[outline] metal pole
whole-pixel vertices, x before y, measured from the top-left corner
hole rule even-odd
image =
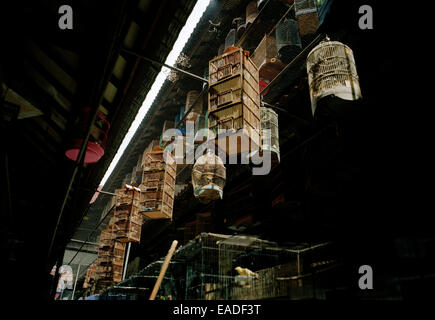
[[[77,282],[78,280],[80,269],[81,263],[80,265],[79,263],[78,268],[75,281],[73,290],[72,295],[72,299],[70,300],[74,300],[74,296]]]
[[[199,76],[181,69],[177,68],[158,61],[148,58],[142,55],[129,50],[124,48],[120,49],[125,52],[136,56],[149,62],[157,64],[168,68],[178,72],[183,73],[198,80],[208,83],[208,80]]]
[[[123,272],[122,281],[124,281],[126,275],[128,263],[129,255],[131,246],[131,242],[129,242],[127,248],[127,250],[124,264],[124,268]]]
[[[94,229],[88,236],[85,242],[83,242],[83,243],[79,249],[73,257],[68,264],[71,264],[72,262],[80,251],[81,251],[85,244],[87,244],[90,237],[97,229],[105,219],[111,212],[115,207],[116,206],[112,206],[112,207],[100,221]]]
[[[267,34],[270,35],[275,31],[275,30],[279,24],[288,14],[292,9],[293,9],[294,5],[293,3],[286,12],[275,25],[272,30]]]
[[[103,194],[111,195],[112,196],[116,196],[116,194],[111,192],[100,190],[94,189],[96,190],[87,189],[89,188],[78,187],[78,189],[91,192],[97,192]]]

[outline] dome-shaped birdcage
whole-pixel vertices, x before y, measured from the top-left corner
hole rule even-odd
[[[336,41],[330,41],[328,37],[309,53],[307,59],[307,69],[312,111],[314,115],[318,101],[326,96],[335,97],[345,100],[357,100],[362,97],[354,58],[352,50],[347,46],[340,42]]]
[[[277,25],[276,30],[276,44],[278,53],[278,57],[281,61],[285,63],[289,63],[301,50],[302,46],[300,37],[298,29],[298,24],[296,20],[292,19],[284,19]]]
[[[230,47],[235,46],[237,39],[237,34],[236,29],[230,29],[230,30],[227,35],[225,39],[225,50]]]
[[[221,159],[213,153],[209,152],[198,158],[192,169],[192,182],[195,196],[203,203],[207,203],[213,200],[222,199],[223,195],[223,190],[226,180],[226,169]]]
[[[242,36],[246,29],[246,23],[244,15],[243,17],[238,17],[234,19],[233,20],[233,26],[234,24],[236,25],[235,30],[236,28],[236,33],[237,39],[240,39],[241,35]]]

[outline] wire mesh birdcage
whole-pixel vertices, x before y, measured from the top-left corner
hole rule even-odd
[[[237,34],[236,29],[230,29],[230,30],[227,35],[225,39],[225,50],[226,50],[231,47],[234,47],[237,41]]]
[[[337,246],[333,243],[328,242],[313,244],[302,244],[289,247],[280,247],[277,243],[245,235],[229,235],[210,233],[202,233],[177,249],[170,262],[157,295],[157,299],[188,300],[218,300],[275,299],[321,299],[325,297],[325,290],[331,287],[336,287],[334,274],[341,272],[341,263],[337,256]],[[127,286],[131,289],[139,287],[145,291],[126,291],[137,294],[135,298],[148,298],[161,269],[163,261],[163,257],[158,260],[148,264],[145,268],[121,283],[110,288],[110,291],[116,290],[117,286]],[[117,291],[123,292],[121,287]]]
[[[210,151],[198,158],[192,169],[192,183],[194,191],[194,195],[202,202],[206,203],[218,199],[222,199],[223,195],[223,190],[226,179],[226,169],[221,159]]]
[[[301,50],[302,46],[300,37],[298,29],[298,24],[296,20],[292,19],[284,19],[279,22],[276,28],[276,42],[278,54],[278,58],[285,63],[289,63]]]
[[[238,40],[242,36],[246,29],[246,22],[245,17],[238,17],[233,20],[233,24],[236,24],[236,33]]]
[[[340,42],[336,41],[330,41],[328,37],[309,53],[307,59],[307,69],[312,111],[313,115],[315,114],[317,103],[323,98],[328,96],[345,100],[356,100],[362,97],[354,58],[352,50],[347,46]]]

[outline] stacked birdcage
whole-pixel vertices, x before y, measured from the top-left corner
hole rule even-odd
[[[92,287],[93,284],[96,278],[96,264],[91,264],[88,269],[86,273],[85,278],[83,285],[83,288],[86,289]]]
[[[150,219],[172,219],[176,175],[177,165],[173,156],[168,152],[163,151],[161,148],[157,147],[154,150],[145,154],[144,168],[141,188],[142,192],[141,204],[143,208],[143,215]]]
[[[209,75],[210,87],[208,95],[209,127],[217,136],[216,143],[220,144],[227,154],[236,154],[246,152],[254,148],[259,145],[261,124],[260,123],[260,110],[259,77],[258,68],[252,61],[244,50],[239,48],[212,59],[209,63]],[[229,138],[236,133],[247,139],[236,138],[234,139]]]
[[[116,218],[112,217],[110,220],[107,228],[101,232],[99,242],[97,261],[95,269],[96,275],[96,291],[99,292],[112,285],[115,283],[120,282],[122,278],[122,273],[124,261],[125,249],[125,243],[121,243],[117,241],[118,233],[117,235]]]
[[[142,217],[140,213],[142,211],[141,202],[141,189],[129,185],[125,185],[124,188],[116,190],[116,206],[114,210],[114,225],[117,241],[126,242],[140,242],[142,222]]]

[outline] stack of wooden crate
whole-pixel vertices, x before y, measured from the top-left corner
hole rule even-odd
[[[96,275],[96,264],[91,264],[88,269],[86,273],[85,279],[83,284],[83,288],[86,289],[92,287],[93,281],[95,281]]]
[[[116,206],[114,212],[114,223],[116,236],[116,240],[122,242],[140,242],[142,222],[142,217],[140,213],[142,209],[140,202],[141,202],[141,189],[127,185],[122,189],[115,190],[116,196]]]
[[[213,59],[209,62],[209,75],[210,87],[208,96],[209,128],[219,136],[216,142],[230,154],[235,154],[252,150],[252,144],[259,145],[261,125],[260,121],[261,115],[260,109],[259,76],[258,68],[252,61],[244,50],[240,49],[236,49]],[[236,131],[241,132],[247,139],[249,143],[237,142],[237,146],[227,137]],[[224,134],[218,135],[222,129],[228,132]]]
[[[116,219],[114,217],[110,220],[108,228],[102,231],[100,236],[98,254],[97,263],[95,269],[97,276],[96,288],[94,289],[98,292],[122,280],[122,274],[125,252],[125,243],[121,243],[115,240],[117,236],[115,223]]]
[[[145,154],[142,183],[140,187],[142,191],[141,196],[142,194],[141,204],[143,208],[143,215],[148,218],[153,219],[172,219],[176,174],[176,163],[170,153],[166,152],[166,157],[164,157],[164,153],[163,149],[159,147],[155,147],[154,150]]]

